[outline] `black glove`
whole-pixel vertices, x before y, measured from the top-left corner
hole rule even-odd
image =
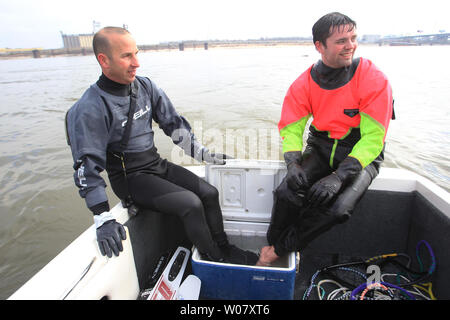
[[[340,190],[343,184],[348,182],[354,179],[361,171],[362,167],[359,161],[355,158],[351,157],[348,157],[342,161],[335,172],[321,179],[314,184],[311,188],[308,193],[308,199],[311,203],[312,206],[326,205]]]
[[[343,182],[347,182],[353,180],[362,170],[363,169],[361,163],[356,158],[352,157],[347,157],[340,163],[336,171],[336,173]]]
[[[286,177],[286,181],[290,189],[295,192],[300,194],[308,188],[308,183],[305,171],[303,169],[300,164],[302,155],[301,151],[292,151],[284,153],[284,157],[287,167],[288,171]]]
[[[233,158],[224,154],[216,153],[209,153],[209,150],[206,148],[204,148],[202,154],[202,160],[208,163],[213,164],[223,165],[226,164],[225,158],[226,159],[233,159]]]
[[[310,189],[308,193],[308,199],[313,207],[327,204],[339,191],[342,185],[342,181],[334,171],[333,173],[321,179],[314,184]]]
[[[98,227],[96,231],[98,244],[102,255],[107,255],[108,257],[112,257],[112,251],[117,256],[119,255],[119,251],[123,251],[123,247],[121,241],[126,239],[126,233],[123,225],[117,222],[113,219],[105,222],[99,227]]]

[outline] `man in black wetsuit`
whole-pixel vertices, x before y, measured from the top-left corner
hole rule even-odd
[[[269,265],[286,253],[303,249],[313,240],[337,224],[347,220],[377,174],[384,157],[384,145],[390,119],[393,115],[393,105],[392,92],[389,82],[383,73],[367,58],[353,58],[357,46],[356,23],[347,16],[336,12],[321,17],[313,26],[313,42],[322,59],[310,67],[293,82],[284,99],[279,127],[288,174],[275,191],[271,222],[267,236],[270,245],[262,248],[258,265]],[[303,151],[303,134],[308,121],[312,117],[306,146]]]
[[[74,163],[74,179],[81,197],[85,199],[87,207],[93,212],[97,233],[97,239],[101,253],[111,258],[113,252],[116,256],[123,250],[122,241],[126,236],[124,228],[109,212],[110,208],[105,191],[106,184],[100,174],[105,168],[114,193],[125,203],[131,202],[138,207],[180,216],[188,237],[191,241],[206,258],[215,261],[245,264],[254,264],[257,259],[256,255],[229,244],[224,229],[217,189],[188,170],[161,158],[154,144],[152,125],[152,120],[159,124],[160,128],[187,154],[199,161],[217,164],[225,164],[224,156],[211,154],[195,137],[187,120],[178,114],[166,94],[149,78],[137,76],[136,71],[139,66],[136,42],[126,29],[114,27],[106,27],[95,34],[93,42],[94,52],[102,70],[102,75],[67,112],[66,121],[68,140],[71,147]]]

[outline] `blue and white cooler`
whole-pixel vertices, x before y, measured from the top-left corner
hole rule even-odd
[[[283,162],[279,161],[260,160],[243,162],[238,160],[227,160],[227,164],[223,166],[217,165],[208,165],[205,169],[205,179],[218,189],[224,221],[224,226],[230,242],[241,248],[259,253],[260,249],[267,244],[266,234],[270,221],[273,198],[273,191],[281,182],[286,173],[286,168]],[[276,264],[270,267],[264,267],[213,262],[202,259],[197,249],[193,247],[192,266],[193,272],[201,281],[201,288],[200,297],[208,299],[262,300],[267,299],[274,300],[278,299],[285,300],[293,299],[296,270],[296,254],[293,252],[279,259]]]

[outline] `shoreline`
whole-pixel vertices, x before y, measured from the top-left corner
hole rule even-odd
[[[273,40],[269,41],[265,40],[256,40],[254,41],[212,41],[208,42],[204,41],[195,41],[176,42],[154,45],[138,45],[138,49],[142,52],[146,52],[153,51],[157,52],[178,51],[212,50],[217,49],[237,49],[269,47],[313,46],[312,40],[302,40],[280,41]],[[81,49],[69,50],[62,48],[58,49],[26,50],[2,54],[0,51],[0,60],[33,59],[59,57],[81,56],[94,55],[93,49]],[[362,45],[379,45],[370,43],[363,43]]]
[[[201,50],[208,50],[218,48],[227,48],[231,49],[240,48],[272,47],[285,46],[313,46],[312,38],[305,38],[300,37],[296,38],[282,38],[239,40],[195,40],[177,41],[147,45],[137,45],[138,49],[143,52],[152,51],[178,51]],[[73,49],[63,48],[48,49],[36,48],[16,49],[4,48],[0,48],[0,60],[39,58],[78,56],[85,56],[94,54],[92,47],[78,48]],[[380,42],[365,42],[359,42],[359,45],[372,46],[407,46],[440,45],[448,45],[450,43],[428,42]]]
[[[174,42],[152,45],[138,45],[138,49],[142,52],[146,52],[153,51],[157,52],[180,51],[211,50],[218,49],[237,49],[269,47],[281,47],[304,46],[313,46],[312,40],[264,40],[244,41],[234,40],[232,41],[194,41]],[[0,51],[0,60],[33,59],[59,57],[82,56],[95,55],[92,49],[85,48],[71,49],[60,48],[58,49],[18,49],[16,50],[10,49],[4,52]],[[381,46],[377,43],[370,43],[362,42],[358,46]],[[390,46],[402,46],[399,44],[394,44]],[[403,46],[411,46],[411,44],[406,44]]]
[[[175,51],[208,50],[218,48],[240,48],[263,47],[286,46],[295,46],[314,45],[309,41],[262,41],[257,40],[255,41],[194,41],[174,42],[152,45],[138,45],[138,49],[142,52],[154,51],[158,52]],[[25,49],[9,50],[3,53],[0,50],[0,60],[39,58],[78,56],[94,55],[93,48],[83,48],[71,49],[59,48],[57,49],[33,49],[35,50]]]

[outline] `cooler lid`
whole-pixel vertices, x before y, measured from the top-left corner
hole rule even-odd
[[[280,183],[286,174],[286,167],[283,161],[261,160],[241,160],[234,159],[226,161],[226,165],[207,165],[205,172],[205,179],[219,190],[219,199],[224,221],[228,220],[254,222],[270,222],[273,200],[273,192]]]

